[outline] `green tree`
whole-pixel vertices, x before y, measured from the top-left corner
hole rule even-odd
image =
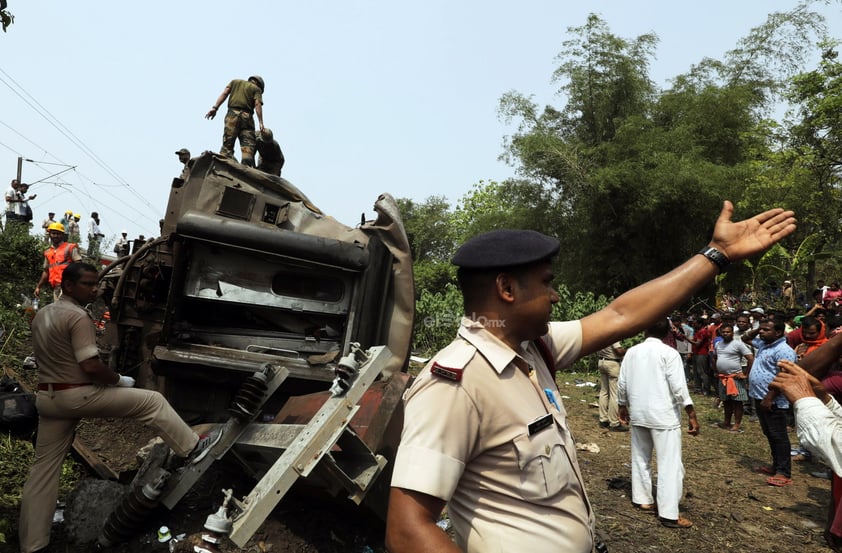
[[[799,237],[813,236],[813,254],[807,265],[806,280],[811,288],[815,281],[817,260],[826,257],[823,253],[839,253],[842,236],[839,223],[842,218],[842,191],[840,187],[840,168],[842,164],[842,64],[838,62],[837,44],[830,41],[822,43],[823,53],[820,63],[815,70],[799,74],[793,80],[785,97],[798,107],[794,111],[794,121],[788,126],[785,138],[785,149],[778,155],[779,165],[789,178],[790,200],[800,219]]]
[[[460,243],[475,235],[491,230],[505,228],[514,228],[535,230],[550,235],[555,235],[557,218],[555,212],[558,199],[554,189],[544,187],[539,183],[522,179],[508,179],[500,183],[493,181],[479,181],[458,202],[452,218],[455,236]]]
[[[26,352],[26,340],[29,335],[29,323],[23,305],[31,299],[32,291],[40,275],[43,261],[42,244],[38,238],[30,235],[28,225],[16,224],[7,224],[0,235],[0,305],[0,335],[0,363],[5,364],[16,365]]]
[[[416,297],[420,297],[423,290],[441,290],[447,283],[455,281],[455,268],[449,263],[456,247],[449,202],[442,196],[431,196],[421,203],[405,198],[396,199],[398,204],[410,245],[412,255],[415,280]]]
[[[789,14],[773,14],[721,61],[704,60],[684,75],[676,76],[670,89],[656,92],[648,76],[648,65],[658,38],[651,34],[627,40],[613,35],[598,17],[591,14],[585,26],[569,28],[572,39],[565,41],[554,76],[568,102],[562,110],[549,106],[542,110],[524,95],[511,91],[501,98],[500,113],[505,122],[517,122],[516,132],[508,139],[504,159],[514,164],[531,181],[553,189],[557,198],[555,227],[563,246],[561,278],[575,290],[591,290],[611,296],[670,269],[703,245],[723,199],[732,199],[740,209],[736,215],[755,213],[758,205],[746,202],[746,184],[759,177],[781,177],[773,161],[775,143],[765,116],[771,103],[810,47],[807,37],[820,31],[822,20],[801,6]]]
[[[441,289],[435,290],[423,289],[417,297],[415,324],[413,339],[413,350],[420,352],[425,355],[431,355],[443,348],[454,339],[464,310],[461,293],[456,285],[452,283],[447,283]]]

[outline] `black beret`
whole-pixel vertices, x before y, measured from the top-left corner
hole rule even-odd
[[[452,263],[457,266],[468,269],[489,269],[525,265],[548,259],[559,252],[559,241],[554,238],[535,231],[527,230],[500,229],[483,233],[471,238],[460,247],[452,259]]]

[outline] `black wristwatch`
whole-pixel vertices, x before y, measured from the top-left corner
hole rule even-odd
[[[730,263],[730,261],[725,254],[713,247],[708,246],[697,252],[706,258],[714,264],[719,269],[720,273],[725,271]]]

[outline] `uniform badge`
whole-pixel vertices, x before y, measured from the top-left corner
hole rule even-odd
[[[431,368],[430,371],[433,374],[449,380],[456,381],[461,381],[464,368],[450,368],[439,365],[436,361]]]
[[[444,349],[433,362],[429,369],[431,374],[451,381],[458,382],[462,380],[464,370],[476,353],[476,348],[466,341],[462,339],[458,339],[453,342]]]

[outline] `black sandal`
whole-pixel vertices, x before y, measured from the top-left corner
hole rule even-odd
[[[683,529],[692,527],[693,523],[689,520],[683,517],[679,516],[677,520],[670,519],[666,519],[661,517],[659,519],[662,525],[669,528],[679,528]]]

